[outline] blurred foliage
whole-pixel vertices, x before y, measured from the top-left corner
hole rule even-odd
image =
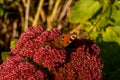
[[[74,23],[81,23],[86,21],[91,18],[92,18],[93,15],[100,9],[102,5],[99,5],[101,4],[97,1],[91,0],[79,0],[75,5],[73,8],[73,11],[70,18],[70,21]]]
[[[94,40],[100,47],[101,51],[100,55],[103,60],[104,64],[103,73],[108,79],[109,80],[119,80],[120,66],[120,62],[119,64],[120,58],[120,5],[120,0],[0,0],[0,27],[0,53],[3,52],[2,54],[8,54],[7,52],[9,52],[15,45],[19,36],[26,28],[26,26],[35,26],[39,25],[43,26],[46,30],[51,30],[52,28],[56,28],[60,29],[64,32],[67,33],[71,33],[76,32],[80,38],[86,38]],[[5,60],[5,59],[4,55],[1,56],[3,56],[3,60]]]
[[[18,38],[21,31],[21,18],[25,17],[20,15],[23,15],[24,13],[20,10],[24,7],[20,4],[20,0],[12,0],[14,1],[10,0],[0,0],[0,7],[1,5],[0,10],[0,25],[1,23],[0,28],[0,52],[6,51],[10,51],[10,41],[15,38]]]
[[[15,40],[11,40],[10,45],[10,49],[14,48],[18,40],[19,39],[13,39]]]
[[[103,73],[108,79],[109,80],[119,80],[120,78],[119,76],[120,70],[120,36],[120,2],[119,0],[78,0],[74,6],[73,5],[73,10],[70,16],[70,22],[73,23],[78,23],[81,25],[77,27],[79,27],[85,31],[86,33],[87,38],[94,40],[100,47],[101,49],[101,54],[100,54],[103,60],[104,64]]]
[[[10,53],[8,52],[2,52],[1,54],[3,62],[4,61],[5,61],[7,57],[8,57]]]

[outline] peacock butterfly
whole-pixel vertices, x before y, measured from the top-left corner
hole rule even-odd
[[[63,49],[68,46],[71,42],[77,38],[77,34],[75,33],[72,34],[68,33],[69,34],[64,34],[60,35],[54,39],[55,40],[45,42],[44,47],[44,48],[49,49],[53,49],[54,48],[59,49]]]

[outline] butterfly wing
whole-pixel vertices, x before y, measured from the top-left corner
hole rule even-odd
[[[49,41],[45,43],[45,47],[50,48],[64,49],[66,47],[78,36],[74,33],[72,34],[63,34],[59,36],[52,41]]]

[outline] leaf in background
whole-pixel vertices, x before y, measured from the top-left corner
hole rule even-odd
[[[120,26],[113,26],[115,27],[109,27],[117,34],[117,38],[116,41],[120,46]]]
[[[112,13],[111,18],[113,21],[114,25],[119,26],[120,26],[120,1],[118,2],[117,0],[114,5],[112,7]]]
[[[4,2],[4,0],[0,0],[0,4],[3,4]]]
[[[120,36],[119,36],[116,41],[120,46]]]
[[[78,0],[80,1],[76,2],[75,6],[73,8],[73,12],[72,12],[70,17],[70,21],[74,23],[84,22],[92,17],[101,7],[100,3],[98,1],[94,0]]]
[[[18,40],[16,39],[15,39],[11,41],[10,44],[10,49],[14,48]]]
[[[96,30],[96,28],[94,28],[90,34],[88,35],[90,35],[90,39],[95,40],[97,39],[98,33]]]
[[[109,79],[110,80],[120,80],[120,69],[116,71],[112,73],[112,74]]]
[[[2,52],[1,54],[3,62],[4,61],[5,61],[8,56],[9,56],[9,52]]]
[[[98,19],[97,17],[96,21],[94,21],[94,25],[95,23],[98,28],[105,28],[105,26],[108,26],[106,25],[111,24],[110,20],[112,11],[112,7],[110,6],[107,8],[106,9],[103,14],[102,12],[99,17],[98,15]],[[103,11],[103,10],[102,9],[102,11]],[[96,22],[97,22],[97,23],[96,24]]]
[[[108,42],[116,42],[117,36],[117,34],[109,27],[105,29],[107,30],[106,31],[102,33],[102,35],[103,41]]]
[[[119,69],[120,67],[120,47],[117,43],[113,42],[100,42],[99,44],[98,42],[99,48],[100,46],[101,51],[100,55],[103,61],[104,65],[103,72],[108,75],[110,76],[112,75],[109,75],[110,73],[115,71]]]
[[[115,27],[109,27],[120,36],[120,26],[113,26]]]
[[[4,14],[4,9],[0,7],[0,16],[1,18]]]

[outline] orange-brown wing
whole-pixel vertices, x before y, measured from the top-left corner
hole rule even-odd
[[[57,37],[55,40],[46,42],[45,45],[45,47],[50,49],[51,48],[63,49],[69,45],[77,36],[74,32],[73,34],[63,34]]]

